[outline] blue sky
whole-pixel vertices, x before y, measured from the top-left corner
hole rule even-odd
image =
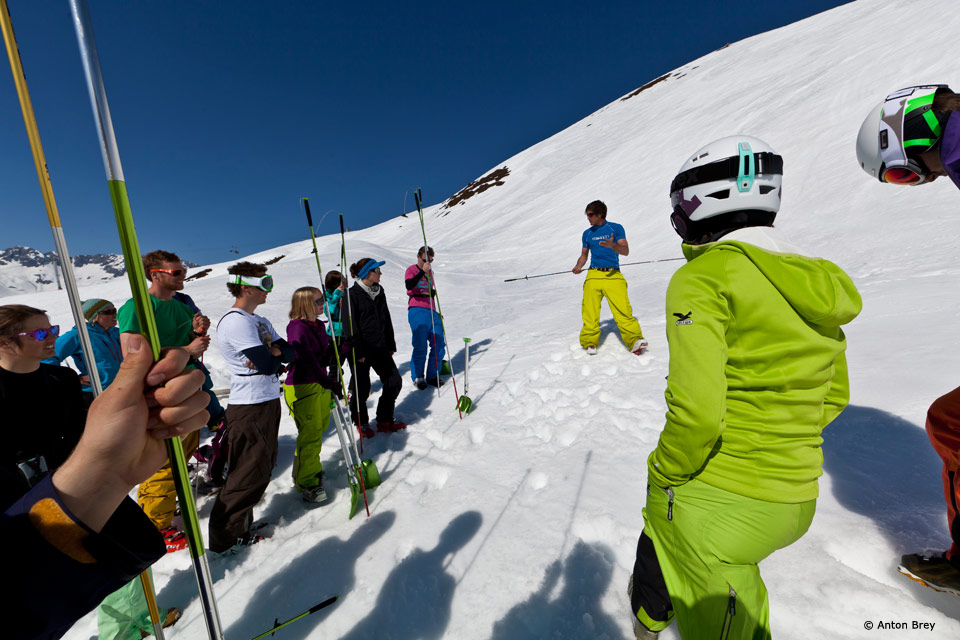
[[[654,78],[719,47],[845,3],[837,0],[741,1],[733,5],[713,1],[584,3],[565,0],[461,3],[436,1],[344,3],[309,1],[195,1],[133,2],[89,0],[107,93],[142,251],[164,248],[200,264],[231,259],[233,247],[242,255],[309,237],[298,199],[308,195],[316,222],[327,210],[342,211],[350,228],[362,228],[402,214],[406,190],[421,186],[427,205],[440,202],[509,157],[564,128]],[[70,253],[121,252],[67,0],[8,0]],[[0,249],[21,244],[49,251],[53,243],[11,74],[5,62],[0,77],[0,221]],[[338,231],[333,214],[316,229],[319,235]]]

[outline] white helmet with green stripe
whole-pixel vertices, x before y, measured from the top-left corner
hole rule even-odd
[[[907,87],[889,94],[884,101],[872,110],[862,124],[857,138],[856,149],[858,161],[865,172],[881,181],[902,184],[921,184],[929,170],[917,156],[935,147],[938,143],[942,134],[943,114],[933,110],[933,101],[938,91],[949,90],[946,84]]]

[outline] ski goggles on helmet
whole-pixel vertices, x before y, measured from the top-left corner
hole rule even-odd
[[[267,292],[271,292],[274,286],[272,275],[267,275],[259,277],[253,276],[247,276],[235,275],[230,282],[233,284],[255,287]]]
[[[923,184],[927,179],[927,171],[920,167],[917,162],[909,161],[907,166],[898,167],[882,168],[880,179],[885,182],[892,184],[913,186]]]
[[[946,85],[923,85],[904,88],[888,95],[884,102],[879,125],[879,145],[882,164],[878,176],[880,181],[900,185],[919,185],[926,181],[929,170],[916,156],[935,147],[942,135],[942,125],[932,105],[937,91],[950,88]]]
[[[28,332],[21,332],[13,335],[17,337],[22,337],[29,336],[33,337],[35,341],[42,342],[49,336],[56,337],[60,334],[60,329],[59,325],[54,325],[48,328],[43,328]]]
[[[671,184],[670,190],[671,194],[684,188],[721,180],[736,179],[740,191],[749,191],[756,175],[778,174],[783,175],[783,160],[781,156],[770,152],[750,153],[742,153],[738,156],[727,158],[683,171],[675,177]]]

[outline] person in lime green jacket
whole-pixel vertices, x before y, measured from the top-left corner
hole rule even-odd
[[[683,639],[770,638],[769,605],[757,563],[799,539],[812,523],[822,465],[821,430],[842,412],[849,398],[843,325],[856,318],[862,301],[851,279],[834,263],[809,256],[787,242],[772,225],[779,209],[783,161],[762,141],[746,135],[715,140],[687,160],[671,185],[672,223],[685,242],[681,247],[688,262],[673,275],[666,294],[667,334],[670,353],[666,423],[656,448],[648,457],[648,485],[644,522],[629,588],[637,638],[654,638],[675,619]]]

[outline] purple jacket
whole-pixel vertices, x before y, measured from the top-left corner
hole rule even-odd
[[[960,188],[960,112],[956,111],[952,111],[948,117],[941,140],[940,159],[947,173],[957,187]]]
[[[286,385],[301,385],[317,383],[330,390],[339,390],[335,365],[333,346],[320,321],[311,322],[301,319],[293,319],[286,328],[287,340],[293,347],[296,355],[294,362],[290,365],[285,382]]]

